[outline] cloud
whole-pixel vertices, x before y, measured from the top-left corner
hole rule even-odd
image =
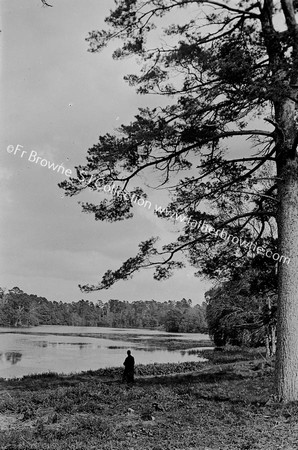
[[[159,235],[165,243],[173,239],[173,233],[177,228],[154,215],[154,204],[167,204],[165,191],[148,191],[148,198],[152,203],[151,211],[135,205],[135,219],[112,224],[96,221],[91,214],[82,214],[78,201],[90,198],[85,194],[71,198],[63,198],[63,191],[56,186],[66,177],[30,161],[26,158],[33,150],[50,162],[62,164],[73,171],[74,166],[86,163],[86,150],[98,142],[98,135],[113,131],[120,122],[128,123],[137,112],[137,106],[158,104],[166,99],[139,97],[123,80],[123,75],[136,70],[134,58],[124,61],[114,61],[111,57],[111,48],[106,49],[100,54],[88,54],[85,39],[89,30],[100,29],[104,24],[103,20],[110,8],[110,0],[87,0],[89,2],[61,0],[52,8],[40,8],[38,1],[11,0],[3,2],[3,29],[4,61],[2,74],[4,113],[3,122],[3,146],[0,172],[2,221],[1,230],[2,261],[3,271],[2,283],[8,287],[17,285],[26,291],[51,298],[70,301],[82,298],[76,284],[97,282],[106,270],[118,268],[125,259],[136,254],[139,242],[151,236]],[[152,272],[146,271],[127,282],[121,282],[109,291],[91,294],[88,298],[109,298],[113,296],[126,300],[155,298],[162,299],[185,296],[193,298],[199,285],[197,278],[192,285],[186,276],[177,275],[170,282],[158,283],[152,280]],[[6,145],[22,145],[27,154],[23,157],[6,153]],[[94,195],[95,203],[101,197]],[[153,185],[156,178],[150,176]]]

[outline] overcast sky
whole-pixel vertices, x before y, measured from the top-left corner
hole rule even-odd
[[[95,221],[92,215],[83,214],[78,202],[90,194],[65,199],[57,184],[66,178],[62,174],[28,160],[31,152],[51,163],[62,164],[75,175],[74,166],[84,163],[87,150],[96,143],[100,134],[111,132],[122,123],[128,123],[137,112],[138,106],[152,105],[159,100],[139,96],[123,80],[124,75],[136,70],[134,60],[112,61],[110,47],[99,54],[88,53],[85,39],[89,31],[102,28],[104,18],[113,6],[112,0],[52,0],[53,8],[42,8],[40,0],[0,0],[2,13],[2,117],[2,143],[0,177],[1,187],[1,286],[8,288],[18,286],[26,292],[46,297],[50,300],[75,301],[82,298],[90,300],[117,298],[123,300],[179,300],[184,297],[192,299],[193,303],[202,303],[205,291],[212,285],[193,276],[194,269],[189,267],[165,282],[156,282],[149,271],[139,273],[132,280],[120,282],[109,290],[86,294],[80,292],[77,284],[96,284],[107,269],[117,269],[123,261],[137,252],[137,246],[140,241],[159,234],[165,242],[175,239],[178,229],[156,217],[151,210],[135,206],[135,219],[113,224]],[[154,203],[166,206],[164,194],[151,191],[147,198]],[[9,153],[6,147],[18,144],[21,151]]]

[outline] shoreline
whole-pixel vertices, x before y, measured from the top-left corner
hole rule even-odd
[[[298,440],[298,405],[281,405],[273,399],[273,361],[264,359],[264,349],[234,349],[217,352],[203,351],[204,356],[210,355],[209,361],[202,363],[193,372],[150,374],[151,366],[143,366],[147,373],[137,375],[134,385],[122,384],[114,373],[114,378],[104,378],[102,371],[92,371],[60,377],[54,374],[27,378],[14,382],[0,382],[0,450],[7,450],[171,450],[239,450],[283,450],[297,448]],[[166,365],[153,365],[157,369],[165,371]]]
[[[84,371],[68,373],[68,374],[49,371],[37,374],[29,374],[21,377],[9,378],[0,378],[0,389],[2,384],[7,386],[11,385],[13,386],[22,385],[23,382],[40,382],[53,380],[58,381],[80,379],[85,378],[98,378],[99,381],[117,381],[121,380],[123,371],[124,369],[122,365],[117,367],[110,367]],[[178,373],[190,373],[198,370],[206,366],[209,362],[206,358],[206,361],[174,363],[166,363],[140,364],[136,365],[135,374],[135,378],[137,379],[148,376],[165,376]]]
[[[148,376],[164,376],[176,374],[191,373],[202,369],[215,367],[222,364],[232,364],[236,362],[255,361],[261,362],[264,358],[260,350],[251,349],[243,350],[231,349],[223,352],[214,352],[214,350],[205,349],[196,351],[198,356],[205,358],[205,361],[193,361],[177,363],[161,363],[137,364],[135,368],[135,375],[136,379]],[[121,380],[122,374],[124,369],[122,365],[115,367],[110,367],[67,373],[62,373],[49,371],[40,373],[35,373],[12,378],[0,378],[0,389],[2,384],[14,386],[24,382],[39,382],[54,380],[58,381],[80,379],[86,377],[93,377],[97,378],[101,381],[114,381]]]

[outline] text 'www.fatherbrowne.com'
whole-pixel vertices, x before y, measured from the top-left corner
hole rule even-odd
[[[33,150],[31,150],[30,154],[26,157],[28,161],[33,163],[38,164],[43,167],[47,167],[49,169],[66,176],[66,177],[70,177],[72,173],[73,172],[69,169],[65,169],[62,162],[62,164],[53,164],[55,163],[49,161],[41,156],[38,156],[37,152]],[[11,145],[7,146],[7,152],[15,155],[17,154],[22,158],[29,153],[23,149],[23,146],[19,144],[15,145],[17,146]]]
[[[239,245],[239,247],[245,249],[253,254],[256,253],[279,262],[289,264],[290,262],[290,258],[273,252],[270,248],[259,246],[253,241],[248,241],[240,237],[229,233],[223,228],[216,228],[209,224],[203,219],[198,222],[184,214],[180,214],[176,211],[172,211],[167,208],[164,208],[156,204],[154,211],[157,215],[160,215],[188,225],[191,230],[197,229],[201,233],[213,235],[217,238],[219,237],[228,243]],[[91,182],[95,183],[97,190],[102,190],[106,193],[108,193],[118,197],[119,195],[126,200],[129,200],[133,203],[146,208],[151,209],[152,205],[150,201],[139,198],[135,194],[131,194],[125,190],[114,184],[112,185],[108,184],[104,185],[100,183],[98,186],[97,182],[101,180],[94,180],[92,174],[88,182],[85,177],[80,177],[80,181],[85,183],[84,188],[91,184]]]

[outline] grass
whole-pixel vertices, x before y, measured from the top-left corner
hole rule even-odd
[[[148,377],[138,375],[134,386],[120,384],[119,377],[105,378],[99,371],[65,376],[46,374],[14,381],[1,381],[0,404],[0,450],[140,450],[289,450],[298,448],[298,407],[297,403],[282,405],[276,402],[273,395],[273,377],[271,365],[257,365],[264,353],[254,350],[240,351],[235,348],[228,351],[212,353],[210,363],[190,367],[196,372],[169,376],[169,365],[154,365],[161,375]],[[179,365],[172,365],[171,371],[181,372]]]
[[[216,348],[213,350],[203,350],[200,352],[202,356],[206,358],[210,361],[215,364],[230,363],[242,361],[248,361],[257,359],[261,359],[266,360],[266,352],[263,347],[259,348],[255,348],[243,347],[244,348],[229,346],[224,347],[226,348]]]

